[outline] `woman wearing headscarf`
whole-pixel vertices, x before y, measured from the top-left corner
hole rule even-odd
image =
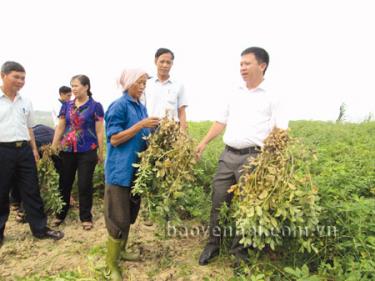
[[[111,275],[111,280],[122,280],[121,272],[118,265],[118,261],[121,251],[125,249],[131,224],[135,222],[139,207],[140,201],[135,206],[131,192],[131,189],[136,171],[132,164],[139,162],[138,153],[146,149],[146,142],[143,137],[150,135],[150,128],[156,127],[159,123],[159,119],[147,116],[146,108],[140,103],[140,98],[144,91],[148,77],[145,71],[138,69],[129,69],[123,71],[118,82],[123,90],[123,95],[112,103],[109,107],[105,115],[107,144],[107,154],[105,168],[105,178],[106,180],[104,204],[105,208],[105,221],[109,236],[108,237],[106,263]]]

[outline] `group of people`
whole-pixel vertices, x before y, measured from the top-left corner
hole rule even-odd
[[[75,98],[71,101],[69,87],[60,87],[60,109],[54,111],[55,127],[52,147],[60,151],[59,156],[61,163],[59,189],[65,204],[62,210],[53,221],[53,225],[57,226],[63,222],[69,210],[72,185],[78,171],[79,216],[84,230],[93,229],[92,213],[93,174],[96,164],[104,161],[104,138],[106,142],[104,214],[108,237],[106,262],[112,280],[122,280],[121,271],[118,264],[119,258],[132,259],[125,251],[130,227],[136,220],[140,206],[140,198],[135,197],[131,191],[136,171],[133,164],[139,162],[138,153],[147,148],[146,138],[159,124],[160,118],[167,116],[179,121],[182,131],[187,129],[186,113],[187,101],[183,85],[170,77],[170,71],[174,61],[174,54],[170,49],[160,48],[155,55],[156,75],[151,77],[142,69],[126,69],[121,73],[118,83],[122,89],[122,96],[113,102],[105,113],[101,104],[93,99],[89,78],[84,75],[77,75],[71,78],[71,91]],[[243,165],[247,159],[259,153],[265,139],[273,127],[288,128],[287,120],[281,116],[279,107],[268,90],[264,77],[269,61],[268,53],[264,49],[257,47],[250,47],[241,52],[240,71],[244,84],[235,91],[222,115],[211,127],[196,149],[196,156],[199,160],[207,144],[225,130],[224,137],[225,148],[219,160],[218,168],[213,181],[212,204],[209,230],[209,240],[199,259],[199,264],[204,265],[219,254],[221,235],[219,230],[219,208],[224,203],[230,204],[231,197],[227,190],[239,179]],[[39,159],[33,131],[33,110],[30,102],[22,97],[19,93],[25,82],[25,69],[17,62],[5,62],[1,69],[2,84],[0,94],[0,190],[0,243],[3,243],[5,224],[9,215],[9,193],[13,185],[19,190],[26,214],[26,219],[34,236],[38,238],[51,238],[57,240],[63,237],[63,232],[48,228],[39,191],[35,161]],[[245,250],[239,242],[240,238],[236,237],[233,242],[232,253],[237,256],[244,256]]]

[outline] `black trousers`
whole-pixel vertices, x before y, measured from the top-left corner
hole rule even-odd
[[[11,189],[10,196],[10,203],[18,204],[22,209],[21,200],[21,196],[20,192],[17,187],[16,181],[16,177],[13,181],[14,183]],[[61,178],[62,162],[61,157],[57,155],[52,155],[52,159],[54,163],[54,166],[56,170],[59,175],[59,185],[61,188],[62,184],[62,176]],[[42,157],[42,156],[40,152],[40,157]]]
[[[70,196],[76,173],[78,171],[78,178],[79,208],[80,220],[83,222],[92,221],[92,215],[91,213],[93,197],[93,177],[98,158],[96,150],[80,153],[61,152],[60,156],[62,160],[61,182],[60,191],[65,205],[60,214],[56,215],[58,219],[64,220],[68,212],[70,205]]]
[[[54,163],[54,165],[55,169],[59,176],[59,185],[61,188],[62,184],[62,164],[61,153],[58,155],[52,155],[51,157]]]
[[[17,185],[16,178],[12,180],[13,184],[10,193],[10,203],[11,203],[19,205],[21,204],[21,197],[20,192],[17,187]]]
[[[9,216],[9,192],[15,183],[22,199],[23,205],[26,215],[26,219],[33,234],[41,234],[45,232],[47,219],[44,213],[43,204],[40,194],[35,160],[30,145],[26,145],[19,148],[13,148],[0,146],[0,236],[3,236],[6,222]]]

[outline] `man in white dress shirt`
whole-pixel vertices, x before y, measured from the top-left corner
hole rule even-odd
[[[40,196],[36,166],[36,162],[39,158],[38,151],[32,129],[34,122],[33,118],[34,114],[31,102],[20,95],[19,91],[24,86],[26,73],[22,65],[16,62],[8,61],[1,66],[1,78],[3,83],[0,89],[0,199],[0,247],[3,243],[5,226],[9,216],[9,192],[13,185],[16,184],[20,192],[26,214],[26,219],[29,224],[33,235],[37,238],[47,238],[57,240],[63,238],[63,232],[51,230],[47,226],[47,221],[42,200]]]
[[[148,115],[161,118],[166,117],[166,113],[169,118],[180,122],[181,129],[186,130],[187,126],[186,115],[185,109],[188,105],[183,84],[170,77],[170,71],[173,65],[174,59],[174,55],[172,51],[166,48],[159,48],[155,54],[155,63],[157,70],[157,75],[148,80],[143,101],[147,109]]]
[[[200,257],[199,262],[200,265],[206,265],[213,258],[219,254],[222,232],[219,226],[219,210],[223,203],[230,204],[232,197],[227,191],[234,184],[238,182],[243,165],[249,157],[254,157],[259,153],[265,139],[274,127],[285,129],[288,127],[288,122],[280,112],[279,106],[270,93],[264,81],[264,75],[269,63],[269,55],[264,49],[257,47],[251,47],[246,49],[241,53],[240,68],[241,75],[245,83],[235,91],[228,102],[227,106],[221,117],[215,122],[197,147],[196,151],[198,160],[200,158],[207,144],[225,130],[223,138],[225,148],[219,160],[218,168],[213,181],[212,206],[210,215],[209,236],[208,242]],[[239,243],[239,239],[234,239],[231,251],[237,258],[243,258],[247,252]]]

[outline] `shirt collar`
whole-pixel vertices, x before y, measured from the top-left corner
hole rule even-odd
[[[267,91],[268,87],[269,89],[268,84],[268,82],[265,78],[258,86],[256,89],[260,89],[264,91]]]
[[[1,88],[0,89],[0,98],[7,97],[8,98],[5,94]],[[17,99],[21,99],[22,97],[18,92],[15,97],[15,101]]]
[[[247,87],[245,83],[243,83],[240,87],[241,89],[246,90],[250,92],[263,91],[267,91],[268,87],[268,84],[266,80],[264,79],[257,87],[250,90]]]
[[[171,76],[166,80],[162,82],[160,81],[157,75],[153,76],[149,79],[153,79],[154,82],[157,82],[162,84],[166,84],[168,83],[173,84],[175,82],[174,79],[171,78]]]
[[[89,96],[89,100],[84,104],[79,107],[80,109],[81,110],[89,106],[90,106],[90,105],[93,101],[94,100],[90,97]],[[71,104],[74,108],[75,106],[75,99],[74,99],[70,101]]]
[[[127,90],[123,92],[123,96],[125,99],[125,100],[129,101],[138,105],[139,103],[140,105],[140,102],[135,100],[134,98],[129,95]]]

